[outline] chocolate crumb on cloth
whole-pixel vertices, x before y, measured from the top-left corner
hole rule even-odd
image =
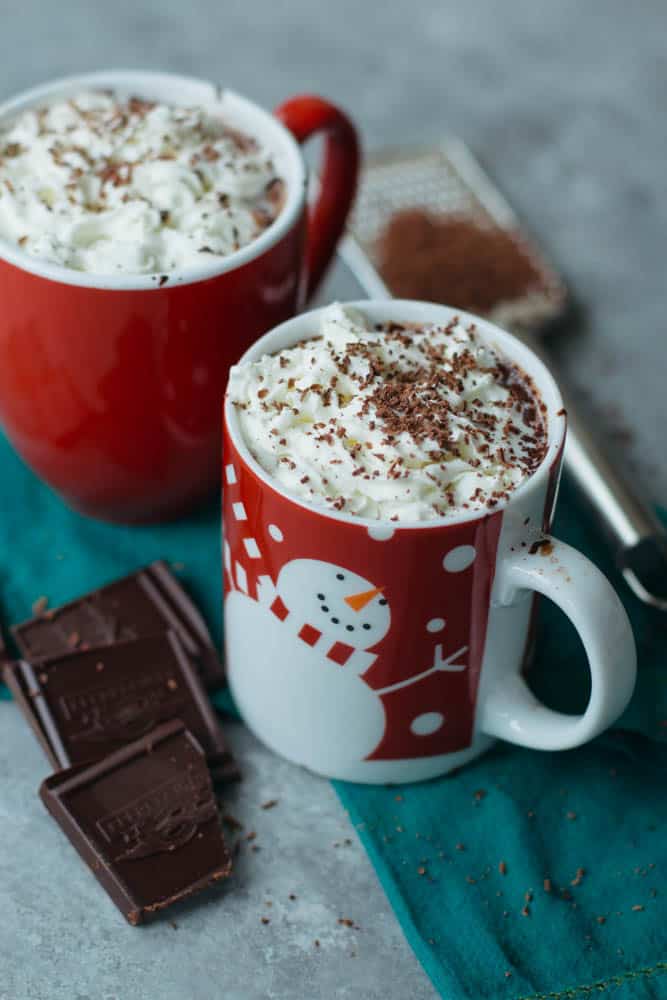
[[[162,724],[144,737],[96,763],[78,766],[51,776],[41,785],[40,794],[45,806],[129,923],[137,925],[161,910],[228,877],[232,867],[231,858],[224,841],[213,789],[203,753],[195,738],[177,721]]]
[[[215,687],[224,682],[223,668],[203,618],[183,587],[163,560],[158,561],[54,609],[44,609],[32,619],[12,627],[12,633],[24,659],[30,662],[61,655],[76,649],[112,644],[123,639],[135,639],[171,629],[176,632],[188,656],[193,658],[207,687]]]
[[[70,653],[39,662],[16,661],[5,668],[5,679],[53,766],[58,769],[97,760],[140,737],[160,723],[177,718],[183,721],[202,745],[214,780],[232,780],[240,775],[224,736],[222,728],[195,669],[175,633],[171,632]]]
[[[394,296],[442,303],[481,315],[489,315],[499,305],[532,296],[555,294],[552,280],[521,235],[472,216],[434,213],[423,208],[412,208],[397,213],[390,217],[378,239],[376,248],[378,269]]]

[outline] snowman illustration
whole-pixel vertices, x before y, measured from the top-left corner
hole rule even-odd
[[[391,624],[391,610],[380,581],[370,581],[342,566],[316,559],[296,558],[283,565],[275,582],[266,574],[256,577],[256,598],[250,595],[247,571],[238,563],[233,567],[226,548],[226,562],[229,584],[225,605],[225,635],[230,688],[244,718],[275,751],[300,764],[307,760],[312,769],[332,773],[369,758],[383,739],[387,722],[382,697],[439,672],[462,672],[468,668],[463,659],[469,648],[464,646],[444,657],[442,642],[434,645],[432,661],[415,675],[379,690],[371,688],[362,677],[378,658],[373,650],[387,634]]]

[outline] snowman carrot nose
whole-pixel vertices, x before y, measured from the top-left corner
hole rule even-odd
[[[344,598],[345,603],[356,612],[363,610],[376,596],[382,593],[383,588],[373,588],[373,589],[348,596]]]

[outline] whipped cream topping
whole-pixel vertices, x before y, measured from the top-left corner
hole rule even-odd
[[[0,128],[0,236],[36,257],[74,269],[100,274],[173,272],[210,261],[210,254],[224,257],[251,242],[275,219],[282,205],[283,187],[270,156],[254,139],[231,128],[201,107],[176,107],[135,98],[121,99],[107,92],[83,92],[72,98],[26,111]]]
[[[446,326],[386,324],[372,329],[360,312],[335,304],[322,313],[319,335],[276,354],[231,368],[228,395],[237,409],[243,440],[262,467],[291,494],[315,504],[367,518],[397,521],[424,521],[462,510],[492,509],[539,466],[547,449],[545,409],[529,379],[481,338],[474,324],[465,326],[455,319]]]

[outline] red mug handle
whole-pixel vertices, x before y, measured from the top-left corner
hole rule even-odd
[[[346,114],[328,101],[313,95],[301,95],[288,100],[275,109],[274,114],[293,134],[300,144],[319,132],[324,133],[325,146],[320,176],[320,195],[309,211],[309,232],[306,251],[307,297],[311,297],[317,288],[333,256],[355,196],[360,163],[360,145],[356,129]]]

